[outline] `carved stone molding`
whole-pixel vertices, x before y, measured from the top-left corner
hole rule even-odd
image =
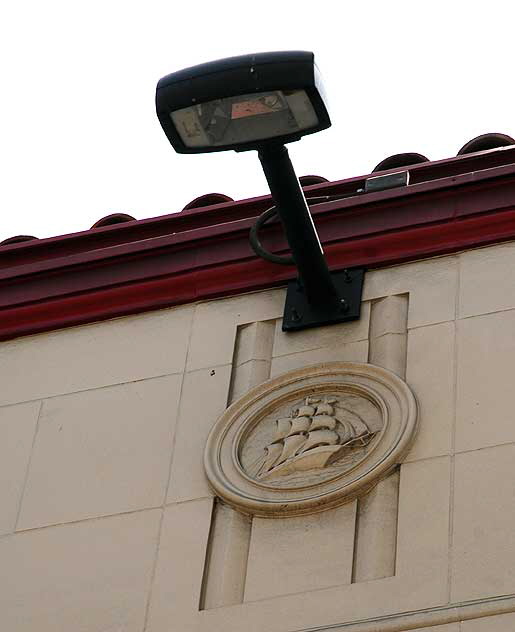
[[[317,512],[340,505],[366,492],[398,464],[411,445],[417,426],[417,403],[407,384],[392,372],[373,365],[345,362],[321,363],[289,372],[255,387],[231,405],[216,423],[207,440],[204,460],[207,477],[216,494],[239,511],[265,517],[289,516]]]

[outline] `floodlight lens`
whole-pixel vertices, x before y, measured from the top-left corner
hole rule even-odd
[[[286,91],[276,90],[217,99],[171,112],[170,117],[184,145],[191,148],[211,147],[233,145],[281,136],[316,127],[319,122],[316,112],[305,90],[296,90]]]

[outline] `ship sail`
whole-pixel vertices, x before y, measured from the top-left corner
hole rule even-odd
[[[355,438],[355,432],[354,428],[348,420],[340,417],[339,421],[342,427],[341,438],[342,443],[345,443],[354,438]]]
[[[354,428],[356,436],[368,435],[370,432],[369,428],[366,425],[358,416],[354,416],[351,420],[349,420],[351,424]]]
[[[276,463],[277,466],[289,458],[294,456],[300,447],[305,443],[306,439],[305,434],[299,434],[287,437],[284,441],[284,445],[281,454]]]
[[[297,412],[297,416],[299,417],[304,416],[309,417],[313,416],[316,412],[316,408],[311,405],[307,404],[299,407]]]
[[[290,435],[297,434],[301,432],[305,432],[309,430],[311,426],[311,418],[304,416],[300,417],[296,417],[291,420],[291,428],[288,434]]]
[[[265,459],[258,471],[258,476],[259,476],[273,468],[281,454],[283,449],[282,443],[273,443],[265,448]]]
[[[332,416],[334,413],[334,408],[332,404],[334,404],[336,400],[329,400],[318,405],[316,415],[323,415],[321,414]]]
[[[310,431],[306,440],[299,453],[303,453],[315,447],[326,445],[335,445],[339,443],[339,435],[335,431],[327,429],[322,429],[320,430]]]
[[[342,443],[345,444],[359,439],[368,437],[372,434],[367,426],[360,418],[360,417],[351,411],[342,408],[337,418],[342,427],[345,431],[342,437]]]
[[[273,443],[280,441],[285,438],[290,434],[291,424],[292,426],[292,420],[289,418],[280,418],[275,422],[277,423],[276,434]]]
[[[317,414],[313,417],[311,425],[309,430],[315,430],[325,428],[332,430],[334,430],[336,426],[336,419],[326,414],[319,414],[319,411],[317,411]]]
[[[373,435],[367,426],[358,415],[347,409],[338,406],[335,398],[327,398],[307,397],[302,405],[291,410],[291,417],[277,419],[276,435],[267,447],[257,476],[261,478],[276,478],[289,473],[323,467],[332,462],[345,450],[367,445]]]

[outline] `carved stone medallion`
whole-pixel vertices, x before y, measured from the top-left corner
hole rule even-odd
[[[273,379],[251,390],[230,406],[214,426],[207,441],[205,456],[206,474],[217,495],[240,511],[261,516],[288,516],[319,511],[342,504],[367,491],[398,464],[409,447],[416,431],[416,401],[408,386],[398,376],[382,368],[366,364],[337,362],[321,364],[293,371]]]

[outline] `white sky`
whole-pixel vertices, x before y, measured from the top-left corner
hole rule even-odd
[[[381,159],[398,152],[417,151],[434,160],[453,156],[466,141],[481,133],[496,131],[515,136],[513,31],[515,3],[501,0],[350,1],[304,0],[213,1],[101,0],[7,0],[0,14],[1,97],[0,102],[0,240],[20,233],[43,237],[85,230],[106,214],[124,211],[140,219],[178,211],[194,197],[216,191],[240,199],[268,192],[255,152],[189,156],[175,154],[159,125],[154,108],[155,85],[161,76],[190,65],[228,56],[270,50],[313,49],[328,92],[333,127],[288,146],[298,175],[317,174],[336,180],[369,172]]]

